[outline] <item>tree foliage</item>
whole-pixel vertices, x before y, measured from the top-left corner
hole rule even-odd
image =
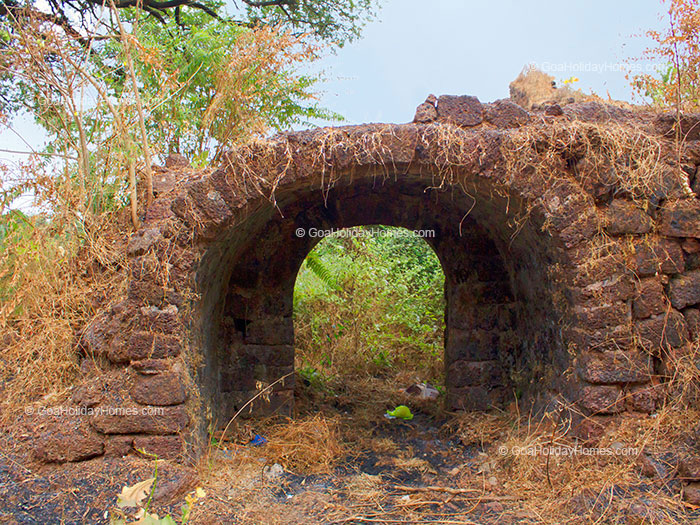
[[[667,7],[667,25],[664,31],[647,31],[646,35],[654,41],[655,45],[645,51],[643,58],[665,64],[656,74],[641,74],[632,77],[632,84],[637,93],[651,100],[653,104],[662,107],[674,107],[691,110],[696,109],[700,104],[700,8],[697,0],[661,0]]]
[[[177,152],[200,164],[210,161],[231,144],[276,129],[283,129],[318,118],[331,119],[338,116],[319,107],[314,95],[319,76],[310,72],[309,64],[318,59],[333,37],[338,45],[357,34],[373,2],[330,1],[307,5],[302,2],[250,3],[235,17],[227,14],[220,2],[97,2],[78,0],[43,4],[6,2],[0,12],[0,115],[5,123],[21,112],[31,115],[48,132],[49,144],[43,154],[45,169],[53,171],[52,186],[72,186],[74,190],[60,205],[83,212],[90,210],[95,212],[131,201],[133,225],[138,225],[137,197],[139,181],[145,181],[146,200],[151,201],[151,163],[154,156]]]
[[[0,21],[28,19],[41,20],[59,27],[67,34],[85,44],[90,42],[95,21],[101,18],[105,9],[111,6],[119,10],[139,10],[165,25],[172,21],[183,27],[197,22],[197,18],[187,20],[187,13],[196,11],[211,18],[224,20],[248,28],[264,25],[281,26],[299,33],[312,34],[318,39],[341,45],[358,37],[365,22],[374,15],[377,5],[375,0],[240,0],[229,5],[230,13],[219,0],[109,0],[56,0],[36,1],[4,0],[0,5]]]

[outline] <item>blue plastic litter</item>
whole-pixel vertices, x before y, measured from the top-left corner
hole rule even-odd
[[[251,439],[250,444],[254,446],[262,446],[266,444],[268,440],[264,437],[260,435],[257,434]]]

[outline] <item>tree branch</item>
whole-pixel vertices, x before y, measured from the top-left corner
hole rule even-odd
[[[280,7],[284,6],[288,6],[294,3],[294,0],[262,0],[258,1],[252,0],[241,0],[248,6],[257,8],[266,7],[276,6]]]

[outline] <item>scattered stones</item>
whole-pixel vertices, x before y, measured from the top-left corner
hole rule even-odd
[[[668,463],[667,459],[661,458],[656,458],[647,453],[642,453],[639,457],[640,470],[643,475],[649,478],[656,479],[668,479],[675,474],[677,466]]]
[[[700,455],[694,454],[686,454],[681,458],[678,470],[678,474],[681,479],[688,481],[700,481]]]
[[[159,240],[162,239],[162,235],[159,229],[154,227],[140,230],[133,235],[129,241],[127,248],[127,253],[131,256],[138,256],[143,254],[154,244]]]
[[[700,506],[700,482],[692,482],[683,487],[683,499],[691,505]]]
[[[191,467],[182,467],[177,465],[169,464],[160,467],[158,481],[153,497],[154,502],[161,505],[175,501],[193,488],[197,480],[196,472]]]
[[[279,463],[275,463],[272,465],[264,467],[263,472],[263,477],[269,481],[273,481],[280,477],[284,474],[284,468]]]

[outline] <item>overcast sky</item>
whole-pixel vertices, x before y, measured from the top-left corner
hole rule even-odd
[[[429,94],[471,94],[485,102],[508,96],[508,85],[528,63],[539,64],[542,69],[560,69],[549,73],[562,80],[575,76],[581,80],[575,84],[585,91],[624,100],[631,100],[631,90],[620,69],[628,59],[640,56],[649,41],[635,36],[662,26],[663,5],[657,0],[546,0],[534,1],[512,0],[385,0],[378,20],[367,26],[363,38],[323,62],[330,80],[324,87],[323,103],[328,107],[344,115],[350,123],[375,122],[404,122],[412,119],[415,107]]]
[[[322,102],[324,106],[345,116],[347,123],[378,122],[405,122],[412,119],[415,107],[429,94],[471,94],[485,102],[508,96],[508,85],[527,64],[534,63],[560,80],[575,76],[581,80],[576,85],[584,90],[625,100],[631,100],[631,90],[620,69],[628,59],[639,56],[649,41],[635,37],[648,29],[662,27],[662,5],[656,0],[525,1],[521,0],[385,0],[377,19],[366,27],[363,38],[343,48],[317,65],[324,70],[329,80],[323,86]],[[16,131],[35,147],[41,147],[41,133],[26,120],[15,122]],[[28,147],[17,135],[6,131],[0,134],[1,148],[27,151]],[[0,152],[0,160],[18,157]]]

